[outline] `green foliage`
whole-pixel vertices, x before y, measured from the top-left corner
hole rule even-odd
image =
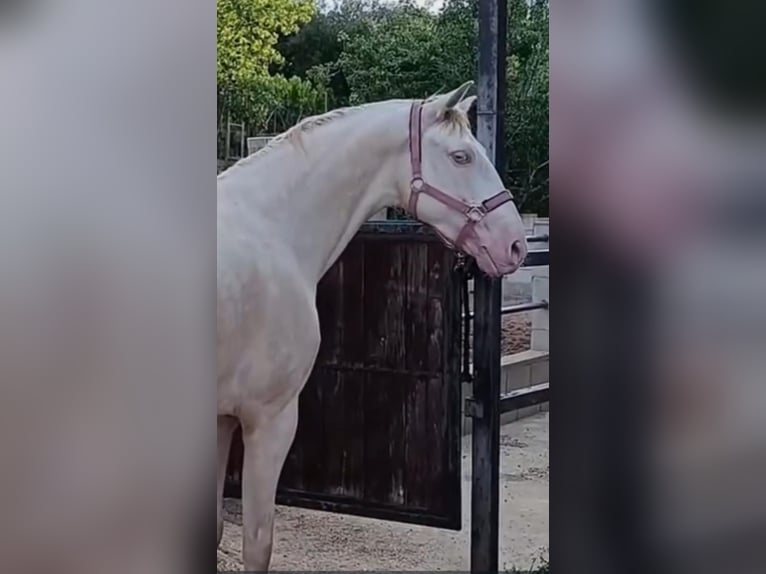
[[[279,48],[285,59],[285,63],[282,69],[285,74],[309,78],[321,77],[323,86],[329,88],[331,101],[337,106],[348,105],[350,89],[339,63],[344,47],[344,39],[360,37],[367,33],[370,22],[392,10],[375,0],[345,0],[331,9],[327,8],[323,0],[319,0],[319,10],[315,18],[295,35],[286,38],[281,41]]]
[[[277,133],[285,130],[307,115],[312,115],[323,111],[325,107],[325,92],[315,86],[312,82],[296,77],[286,78],[282,75],[257,77],[250,81],[240,83],[237,90],[230,92],[226,110],[231,112],[231,117],[250,126],[249,133],[262,133],[266,132]]]
[[[511,55],[508,59],[507,66],[508,93],[505,113],[506,131],[506,147],[508,159],[507,174],[507,183],[523,210],[548,216],[549,90],[549,44],[548,40],[549,10],[547,2],[537,2],[529,10],[525,0],[509,0],[508,43]]]
[[[282,61],[282,57],[276,48],[280,36],[297,32],[300,26],[309,22],[314,14],[315,6],[311,0],[217,0],[217,76],[219,89],[267,75],[269,66]]]
[[[350,88],[350,103],[357,103],[392,98],[422,98],[453,84],[454,71],[449,67],[453,60],[442,53],[446,47],[437,28],[438,22],[425,10],[402,4],[398,11],[370,23],[365,34],[344,37],[344,50],[338,61]]]
[[[262,127],[278,115],[292,116],[309,109],[312,114],[320,109],[319,102],[324,102],[324,94],[310,82],[297,77],[288,79],[282,76],[269,74],[269,67],[283,63],[283,57],[276,48],[280,37],[297,32],[300,26],[310,21],[316,11],[312,0],[217,0],[218,17],[217,22],[217,51],[218,118],[221,125],[228,117],[245,122],[254,127]]]

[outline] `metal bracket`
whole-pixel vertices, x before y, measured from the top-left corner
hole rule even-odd
[[[466,256],[461,252],[457,252],[455,255],[455,261],[453,266],[453,270],[458,271],[464,271],[466,264]]]
[[[476,419],[480,419],[484,418],[484,412],[483,405],[471,398],[467,398],[465,401],[465,416]]]

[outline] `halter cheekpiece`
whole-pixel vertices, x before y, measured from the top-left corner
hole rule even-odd
[[[423,101],[416,101],[411,105],[409,121],[409,147],[412,177],[410,183],[410,194],[408,210],[413,217],[417,218],[417,203],[421,194],[426,194],[446,206],[459,212],[466,218],[466,222],[453,243],[439,233],[443,241],[450,247],[462,250],[462,245],[469,236],[476,233],[475,225],[486,217],[492,211],[512,200],[511,192],[505,189],[479,204],[471,204],[455,198],[448,194],[430,185],[424,180],[422,172],[422,117]]]

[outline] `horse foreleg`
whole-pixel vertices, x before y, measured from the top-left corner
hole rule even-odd
[[[223,495],[228,459],[231,447],[232,437],[238,425],[237,419],[229,416],[218,416],[217,419],[217,545],[220,546],[223,532],[223,520],[222,513]]]
[[[245,570],[264,572],[268,570],[272,549],[277,483],[288,452],[293,441],[297,425],[298,407],[297,395],[277,416],[259,422],[255,427],[243,429],[244,451],[243,478],[243,561]]]

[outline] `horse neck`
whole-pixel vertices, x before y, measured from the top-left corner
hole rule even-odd
[[[401,161],[406,161],[408,110],[407,105],[390,102],[351,112],[301,134],[299,142],[283,142],[259,157],[244,160],[236,175],[243,181],[256,182],[257,189],[243,190],[240,204],[249,206],[248,210],[254,218],[253,225],[267,225],[272,235],[289,247],[309,281],[317,282],[337,259],[364,222],[383,208],[401,204],[394,178]]]

